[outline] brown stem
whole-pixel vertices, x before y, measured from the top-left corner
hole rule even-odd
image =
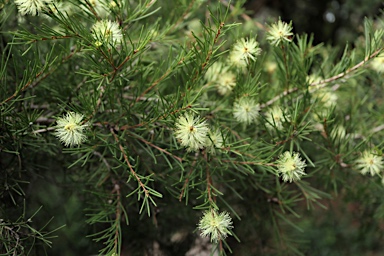
[[[243,13],[242,15],[241,13],[241,17],[246,21],[252,21],[259,29],[266,30],[265,26],[262,24],[254,20],[249,16],[247,14]],[[231,11],[233,11],[235,7],[227,2],[228,1],[221,0],[220,1],[224,6],[229,7]]]
[[[132,175],[133,175],[138,182],[140,186],[143,190],[145,194],[146,198],[150,196],[149,192],[146,188],[144,184],[142,182],[140,178],[134,170],[128,159],[127,155],[123,147],[120,143],[119,139],[115,133],[116,132],[112,129],[114,128],[110,128],[110,132],[111,132],[115,140],[119,147],[120,151],[123,155],[124,159],[128,166]]]
[[[142,138],[136,136],[134,137],[141,141],[150,146],[157,149],[158,150],[166,154],[171,156],[177,160],[181,163],[183,160],[183,159],[174,155],[166,150],[161,148]]]
[[[181,202],[184,192],[189,182],[189,179],[195,169],[196,168],[194,168],[197,162],[197,160],[196,160],[199,155],[199,153],[198,151],[195,155],[195,160],[192,162],[190,170],[186,177],[186,181],[185,179],[183,187],[181,190],[179,197],[179,201]]]
[[[342,78],[361,67],[365,64],[371,59],[377,56],[378,54],[384,50],[384,48],[380,48],[369,56],[368,55],[365,59],[354,66],[341,73],[321,81],[311,83],[310,86],[314,86],[323,85],[320,87],[324,87],[329,83],[335,81]],[[298,91],[298,88],[292,88],[287,90],[276,96],[264,104],[261,105],[261,108],[263,108],[273,104],[275,102],[281,98],[294,92]]]

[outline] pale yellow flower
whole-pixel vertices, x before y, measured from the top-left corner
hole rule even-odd
[[[205,80],[208,82],[212,83],[216,83],[222,73],[228,71],[228,67],[224,66],[223,62],[217,61],[211,65],[206,72],[204,76]]]
[[[236,85],[236,76],[233,72],[229,71],[222,73],[221,74],[218,79],[216,85],[215,85],[217,90],[220,95],[226,95],[232,92],[233,89]]]
[[[221,212],[219,215],[216,210],[211,210],[205,212],[198,225],[198,227],[201,231],[201,237],[210,237],[211,242],[216,243],[220,241],[225,239],[229,235],[231,235],[230,229],[233,228],[232,224],[232,220],[228,212]]]
[[[98,21],[93,25],[92,30],[95,40],[95,44],[96,46],[100,46],[105,43],[109,45],[113,45],[120,44],[123,36],[120,28],[118,23],[116,22],[111,21],[107,20],[100,20],[102,21]]]
[[[272,24],[269,28],[266,39],[270,42],[271,45],[277,46],[283,42],[291,42],[292,40],[293,33],[291,32],[292,28],[292,23],[288,24],[284,22],[282,22],[280,18],[277,23]]]
[[[106,2],[99,0],[88,0],[88,2],[87,4],[87,2],[85,0],[81,0],[82,4],[81,7],[89,12],[92,10],[90,9],[92,8],[95,13],[100,17],[104,18],[109,15],[110,9],[109,11],[109,6],[112,7],[113,3],[111,2],[108,7],[106,4]],[[88,5],[88,4],[89,3],[91,6],[91,8]]]
[[[282,177],[283,181],[288,182],[296,181],[301,179],[302,176],[307,174],[304,171],[306,164],[304,160],[301,160],[299,153],[292,152],[294,153],[291,154],[288,150],[281,155],[277,161],[277,164],[278,172]]]
[[[325,108],[331,108],[336,105],[338,98],[338,97],[334,91],[324,88],[317,90],[312,92],[313,98],[319,100]]]
[[[270,130],[274,130],[276,127],[279,131],[280,130],[283,128],[284,114],[281,108],[277,106],[274,106],[267,112],[266,117],[267,121],[266,125]]]
[[[383,169],[383,157],[372,153],[368,151],[364,151],[361,157],[357,160],[356,159],[357,168],[362,169],[359,171],[363,174],[370,173],[372,177],[373,176],[380,173]]]
[[[37,15],[48,8],[48,4],[52,3],[52,0],[16,0],[14,1],[17,6],[19,12],[23,15],[29,14],[33,16],[35,16]]]
[[[334,140],[339,139],[337,140],[341,140],[344,139],[347,135],[346,129],[342,125],[338,125],[334,127],[330,133],[330,137]]]
[[[229,58],[230,63],[234,65],[239,67],[243,67],[249,64],[250,61],[255,61],[257,56],[261,54],[261,50],[257,41],[253,38],[248,39],[242,38],[236,42],[233,47],[230,53]]]
[[[234,103],[233,112],[235,119],[239,122],[249,124],[255,122],[255,121],[259,114],[260,109],[260,105],[256,103],[253,99],[249,98],[241,98]]]
[[[209,129],[206,123],[206,121],[202,121],[199,117],[195,118],[192,114],[187,113],[184,115],[179,117],[176,123],[175,137],[180,140],[180,144],[185,147],[186,147],[188,151],[197,151],[207,146],[207,137]]]
[[[207,81],[215,86],[217,90],[220,95],[226,95],[232,92],[233,89],[236,85],[236,76],[233,72],[229,71],[229,67],[224,65],[222,62],[218,61],[211,65],[211,66],[207,71],[204,76]]]
[[[219,129],[217,129],[213,131],[209,130],[206,144],[206,148],[207,152],[214,154],[215,154],[215,148],[219,148],[218,149],[222,148],[223,144],[223,138],[221,133]]]
[[[83,133],[88,125],[86,124],[82,124],[82,120],[84,116],[80,114],[72,112],[68,112],[67,114],[62,117],[57,119],[57,124],[55,133],[54,133],[65,146],[76,146],[82,144],[86,139],[86,135]]]

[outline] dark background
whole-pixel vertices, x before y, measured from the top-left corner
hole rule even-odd
[[[352,42],[356,39],[356,35],[362,31],[364,17],[373,17],[381,15],[380,9],[384,9],[384,1],[380,0],[323,0],[248,0],[245,6],[252,16],[256,18],[266,16],[280,16],[283,21],[293,21],[294,29],[296,33],[306,33],[315,35],[315,43],[325,42],[334,45],[343,45],[348,42]]]

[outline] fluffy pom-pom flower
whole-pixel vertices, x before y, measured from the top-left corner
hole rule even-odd
[[[250,63],[249,62],[250,60],[255,61],[257,56],[261,54],[261,50],[257,41],[253,38],[249,39],[242,38],[236,42],[233,47],[233,48],[230,53],[229,59],[231,64],[236,65],[234,66],[243,67]]]
[[[291,154],[288,150],[281,155],[277,161],[277,165],[279,174],[282,176],[283,181],[288,182],[286,181],[290,182],[300,180],[302,176],[307,174],[303,171],[306,166],[306,165],[305,161],[301,159],[299,153],[293,153]]]
[[[15,0],[15,5],[16,3],[19,12],[23,15],[29,14],[33,16],[35,16],[37,15],[46,8],[48,7],[46,6],[52,2],[52,0]]]
[[[250,123],[254,122],[259,114],[260,106],[253,99],[249,98],[240,98],[242,99],[238,100],[234,103],[233,112],[234,116],[236,120],[242,123],[250,124]]]
[[[215,149],[218,148],[222,148],[223,144],[223,138],[221,133],[219,129],[217,129],[213,131],[211,130],[209,130],[206,144],[206,148],[207,152],[214,154],[215,154]]]
[[[365,175],[366,173],[370,173],[372,177],[373,176],[380,173],[383,169],[383,157],[381,156],[376,155],[366,150],[358,160],[356,160],[357,167],[359,168],[361,173]]]
[[[62,117],[57,119],[57,124],[55,134],[59,139],[65,146],[76,146],[82,144],[86,140],[86,136],[84,133],[84,131],[88,125],[86,124],[82,124],[83,115],[76,113],[72,112],[68,112],[67,114]]]
[[[266,125],[268,129],[273,130],[276,128],[279,130],[283,129],[284,113],[280,107],[276,106],[275,106],[269,110],[266,115],[267,122]]]
[[[175,137],[180,140],[180,144],[185,147],[186,147],[188,151],[196,151],[203,148],[207,145],[207,137],[209,129],[205,121],[202,121],[199,117],[195,118],[192,114],[187,113],[183,116],[180,116],[176,123]]]
[[[230,216],[227,212],[222,212],[219,214],[214,210],[206,211],[203,216],[200,220],[198,227],[201,231],[201,237],[210,237],[211,242],[217,243],[220,240],[224,240],[227,236],[231,234],[230,229],[233,228],[232,224],[232,220]]]
[[[292,23],[288,24],[284,22],[283,22],[279,19],[280,20],[276,23],[272,24],[269,28],[269,30],[266,38],[270,43],[272,45],[277,46],[283,42],[285,41],[287,42],[291,42],[292,40],[291,38],[293,35],[292,31],[291,33],[292,27]]]
[[[100,20],[102,21],[98,21],[93,25],[92,30],[94,34],[94,37],[96,41],[95,44],[96,46],[100,46],[105,43],[108,44],[115,45],[120,43],[123,36],[120,28],[119,27],[119,23],[108,20]]]

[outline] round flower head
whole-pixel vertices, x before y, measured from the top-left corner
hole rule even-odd
[[[283,42],[283,41],[290,42],[293,40],[291,38],[293,35],[292,31],[291,33],[292,27],[292,23],[288,24],[284,22],[283,22],[279,19],[280,20],[276,23],[272,24],[269,28],[268,34],[266,38],[270,43],[272,45],[277,46]]]
[[[52,2],[52,0],[15,0],[15,4],[17,5],[18,10],[22,15],[31,14],[32,16],[36,16],[37,15],[42,11],[48,7],[46,6]]]
[[[259,114],[260,106],[253,99],[249,98],[240,98],[242,99],[238,100],[234,103],[233,112],[235,119],[240,122],[248,124],[253,123],[256,119]]]
[[[217,90],[220,95],[224,95],[228,94],[232,91],[236,84],[236,75],[232,72],[228,70],[230,68],[227,66],[223,66],[225,65],[221,62],[217,61],[218,62],[213,63],[211,67],[209,68],[205,74],[205,79],[210,83],[214,84]]]
[[[234,65],[239,67],[243,67],[249,64],[249,60],[255,61],[256,60],[256,56],[260,55],[261,51],[261,50],[257,41],[253,38],[249,39],[242,38],[235,43],[232,50],[231,50],[229,58],[230,58],[230,62]]]
[[[74,5],[72,5],[72,3],[68,1],[61,1],[63,2],[58,2],[52,3],[48,5],[49,11],[49,12],[55,14],[56,16],[59,12],[63,15],[67,17],[74,11]]]
[[[82,7],[83,9],[88,11],[89,12],[91,7],[95,12],[96,12],[98,16],[102,17],[106,17],[108,15],[109,11],[108,7],[104,5],[104,1],[96,0],[88,0],[87,2],[84,0],[80,1],[83,3]],[[89,3],[92,6],[88,6]],[[114,4],[114,1],[110,2],[112,3],[113,2]]]
[[[95,40],[96,40],[95,45],[98,46],[102,45],[104,43],[113,45],[118,44],[120,43],[123,36],[118,23],[107,20],[100,20],[102,21],[98,21],[93,25],[92,30],[93,31]]]
[[[217,90],[220,95],[225,95],[231,93],[233,89],[236,85],[236,75],[233,73],[229,71],[221,73],[221,74],[218,79],[216,85],[215,85]]]
[[[223,144],[223,138],[221,133],[219,129],[217,129],[213,132],[210,130],[209,130],[206,144],[206,148],[207,152],[214,154],[215,154],[215,148],[222,148]]]
[[[223,65],[225,64],[221,63],[223,62],[217,61],[211,65],[208,69],[204,76],[204,77],[208,83],[209,82],[216,83],[219,78],[220,78],[221,74],[227,72],[229,68]]]
[[[232,225],[232,220],[230,216],[227,212],[222,212],[219,214],[214,210],[206,211],[203,216],[200,220],[198,226],[201,231],[201,237],[210,237],[211,242],[216,243],[220,240],[224,240],[228,235],[231,235],[230,229],[234,228]]]
[[[72,112],[68,112],[67,114],[62,117],[57,119],[57,124],[55,134],[65,146],[74,146],[79,145],[86,140],[86,135],[84,135],[84,131],[88,125],[86,124],[81,124],[83,117],[83,115],[76,113]]]
[[[297,181],[295,180],[300,180],[303,175],[306,175],[304,171],[306,164],[304,160],[301,160],[299,153],[295,153],[291,154],[288,150],[281,155],[277,161],[278,172],[282,177],[283,181],[287,182]]]
[[[323,88],[325,89],[321,89],[312,92],[312,97],[316,99],[317,98],[322,103],[325,108],[331,108],[336,105],[338,98],[338,96],[331,90],[327,89]]]
[[[340,140],[344,139],[347,135],[346,129],[341,125],[336,125],[338,126],[334,127],[330,133],[330,137],[334,140]]]
[[[188,151],[196,151],[203,148],[207,145],[207,136],[209,130],[206,123],[199,118],[195,118],[192,114],[187,113],[183,116],[180,116],[177,121],[176,126],[175,137],[180,140],[181,145],[187,148]]]
[[[266,124],[267,128],[273,130],[275,127],[280,130],[284,127],[282,125],[284,118],[284,114],[280,107],[275,106],[271,109],[270,109],[266,116],[267,121],[269,121]]]
[[[361,169],[360,172],[365,175],[368,172],[373,176],[380,173],[383,168],[383,157],[381,156],[375,155],[372,153],[368,151],[364,151],[361,157],[356,161],[357,167],[357,168]]]

